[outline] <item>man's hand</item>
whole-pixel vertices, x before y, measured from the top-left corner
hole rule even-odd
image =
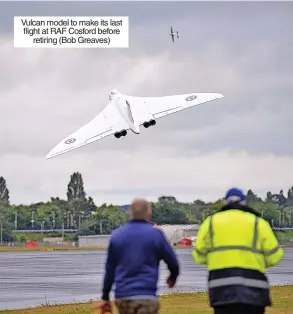
[[[166,282],[168,286],[168,288],[173,288],[176,284],[176,280],[171,280],[169,277]]]
[[[110,301],[102,301],[104,302],[100,305],[101,311],[102,314],[110,313],[112,314],[112,306]]]
[[[102,314],[104,314],[108,313],[112,314],[112,305],[110,301],[104,301],[97,303],[97,304],[96,308],[101,311],[99,312]]]

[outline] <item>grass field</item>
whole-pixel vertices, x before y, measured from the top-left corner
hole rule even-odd
[[[207,294],[203,292],[198,293],[177,294],[160,297],[161,305],[161,309],[160,314],[211,314],[212,312],[211,308],[209,307]],[[86,304],[60,305],[52,306],[47,305],[36,308],[20,310],[0,311],[0,314],[95,314],[94,310],[93,303],[88,303]],[[293,314],[293,286],[279,286],[272,288],[273,307],[267,309],[267,313],[272,314]],[[114,313],[117,313],[116,308]],[[96,314],[99,314],[98,310]]]

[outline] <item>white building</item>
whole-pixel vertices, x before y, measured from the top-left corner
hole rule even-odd
[[[159,225],[158,227],[164,232],[168,240],[172,243],[176,243],[185,236],[191,237],[192,236],[196,236],[198,229],[199,225]],[[107,247],[109,243],[110,237],[110,235],[93,235],[89,236],[80,236],[79,239],[79,247]]]
[[[92,235],[88,236],[79,236],[79,247],[108,247],[110,239],[110,235]]]

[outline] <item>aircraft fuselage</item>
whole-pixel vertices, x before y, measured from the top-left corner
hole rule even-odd
[[[139,127],[136,123],[133,116],[130,105],[126,98],[124,97],[118,92],[111,100],[117,109],[122,118],[123,118],[128,125],[130,129],[133,133],[138,134],[140,133]]]

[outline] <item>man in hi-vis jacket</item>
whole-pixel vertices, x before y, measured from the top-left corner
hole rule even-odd
[[[192,254],[196,263],[201,264],[206,264],[209,272],[208,279],[208,287],[210,304],[214,309],[214,314],[261,314],[265,313],[265,307],[271,306],[270,290],[269,283],[265,273],[267,268],[277,265],[283,257],[284,253],[277,240],[268,222],[261,217],[256,211],[247,205],[246,198],[242,191],[236,188],[232,188],[227,193],[224,200],[225,204],[220,211],[206,218],[200,227]]]

